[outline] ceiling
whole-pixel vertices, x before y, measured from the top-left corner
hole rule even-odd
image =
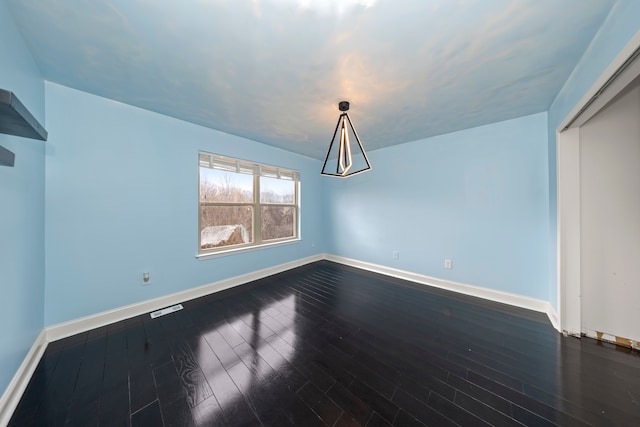
[[[336,125],[339,100],[351,101],[350,115],[367,151],[547,110],[613,6],[613,0],[153,0],[5,0],[45,79],[64,85],[322,160]]]

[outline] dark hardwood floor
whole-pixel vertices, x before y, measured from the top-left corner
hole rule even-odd
[[[11,420],[10,426],[306,426],[404,426],[561,425],[640,426],[640,358],[637,352],[583,338],[564,337],[551,328],[545,315],[416,285],[407,282],[323,261],[186,303],[184,310],[153,320],[146,314],[50,344]]]

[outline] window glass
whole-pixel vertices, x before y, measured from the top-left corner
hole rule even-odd
[[[201,209],[201,249],[209,249],[227,246],[247,244],[253,242],[252,232],[253,228],[253,207],[247,206],[203,206]]]
[[[295,182],[292,180],[287,180],[260,176],[260,199],[261,203],[280,204],[293,204],[295,199]]]
[[[199,254],[229,250],[239,248],[297,239],[299,235],[299,207],[298,202],[299,172],[240,160],[208,153],[200,152],[199,157]]]
[[[212,169],[205,167],[200,167],[200,201],[242,203],[249,203],[253,202],[253,175],[231,172],[223,170]]]
[[[295,210],[293,207],[283,206],[262,206],[262,240],[269,240],[295,237]]]

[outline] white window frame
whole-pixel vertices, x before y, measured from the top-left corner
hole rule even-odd
[[[198,153],[198,258],[240,252],[300,241],[300,172],[293,170],[239,159],[202,151]],[[251,206],[253,211],[253,218],[252,231],[253,241],[249,243],[201,249],[202,209],[203,204],[207,206]],[[203,203],[200,199],[200,189],[201,175],[200,171],[203,167],[237,173],[253,175],[253,200],[249,202],[207,202]],[[262,208],[270,206],[294,208],[294,235],[290,237],[262,241]],[[261,203],[260,198],[260,177],[278,178],[294,181],[294,202],[290,204],[286,203]]]

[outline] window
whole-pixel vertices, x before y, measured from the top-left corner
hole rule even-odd
[[[299,239],[299,173],[296,171],[259,164],[208,153],[199,152],[199,254],[213,253]]]

